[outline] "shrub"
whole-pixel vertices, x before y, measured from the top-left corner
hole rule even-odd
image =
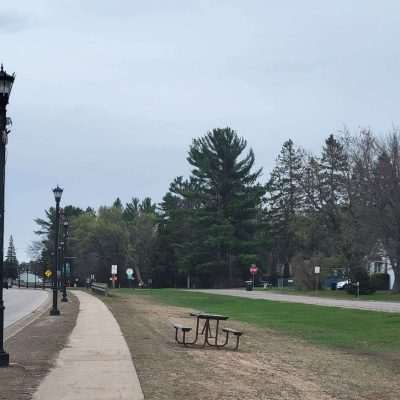
[[[376,273],[371,276],[371,286],[376,290],[389,290],[390,282],[390,278],[389,274],[385,273]]]
[[[347,288],[347,293],[357,295],[357,289],[356,282],[359,282],[359,294],[366,295],[374,293],[376,290],[372,284],[370,277],[368,273],[364,268],[360,268],[353,272],[351,278],[351,284]]]

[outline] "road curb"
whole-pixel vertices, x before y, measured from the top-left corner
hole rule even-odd
[[[51,303],[51,298],[50,293],[51,292],[47,291],[48,295],[47,299],[37,308],[27,315],[9,326],[5,330],[5,340],[10,339],[41,316],[50,309]],[[42,290],[41,288],[36,290]]]

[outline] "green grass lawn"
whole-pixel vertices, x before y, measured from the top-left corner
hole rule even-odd
[[[286,288],[280,289],[276,288],[270,289],[256,288],[255,290],[259,291],[263,291],[275,293],[289,294],[296,295],[303,295],[315,297],[320,297],[351,300],[380,301],[396,302],[400,302],[400,293],[394,293],[390,291],[379,291],[373,294],[367,295],[360,295],[359,299],[352,295],[343,290],[338,290],[334,291],[330,290],[320,290],[316,291],[300,290],[293,288]]]
[[[229,296],[205,294],[173,289],[144,289],[140,290],[124,289],[116,289],[111,292],[113,296],[147,296],[159,302],[166,304],[226,315],[233,319],[253,324],[259,327],[270,328],[291,335],[303,338],[315,344],[344,348],[358,351],[385,352],[400,351],[400,314],[355,310],[300,304],[248,299]]]

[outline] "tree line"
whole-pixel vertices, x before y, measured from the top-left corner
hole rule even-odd
[[[284,143],[271,172],[263,184],[262,169],[255,168],[255,155],[245,139],[229,128],[213,130],[193,141],[187,154],[187,161],[192,168],[189,177],[178,176],[172,181],[160,204],[156,204],[149,198],[134,198],[124,206],[118,197],[112,205],[84,210],[72,205],[63,208],[63,215],[70,223],[69,253],[74,256],[74,274],[82,278],[94,273],[97,280],[106,282],[109,278],[111,264],[120,266],[119,279],[121,284],[126,284],[125,268],[134,268],[137,281],[149,282],[158,287],[172,286],[221,287],[242,285],[249,276],[249,265],[256,264],[260,269],[260,275],[274,283],[277,279],[294,276],[298,286],[308,287],[312,285],[313,265],[320,265],[324,275],[335,274],[361,281],[366,279],[366,264],[369,259],[383,255],[389,258],[396,277],[394,290],[400,291],[400,134],[396,129],[384,138],[378,137],[369,130],[363,130],[353,135],[346,131],[327,137],[319,154],[313,154],[301,148],[290,139]],[[50,207],[44,218],[37,218],[39,240],[32,245],[32,255],[45,268],[52,260],[54,233],[55,209]]]

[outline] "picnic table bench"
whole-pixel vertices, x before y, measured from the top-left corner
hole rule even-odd
[[[236,338],[236,344],[233,350],[238,350],[239,342],[242,332],[231,328],[226,327],[222,328],[222,332],[226,333],[225,340],[221,343],[218,341],[220,321],[226,321],[229,317],[217,314],[212,314],[200,312],[193,312],[189,314],[196,318],[195,333],[193,340],[187,340],[186,334],[192,330],[191,327],[178,324],[174,324],[175,330],[175,338],[176,342],[185,346],[198,344],[200,335],[204,337],[202,347],[208,346],[219,348],[225,347],[229,342],[230,335],[235,336]],[[213,335],[211,322],[215,321],[215,335]],[[203,320],[204,324],[200,333],[200,321]],[[179,336],[179,332],[182,332],[180,340]]]
[[[223,328],[222,331],[226,333],[226,343],[228,342],[229,338],[229,334],[231,334],[235,336],[236,338],[236,343],[235,350],[237,350],[239,346],[239,343],[240,337],[243,333],[240,331],[230,328]]]

